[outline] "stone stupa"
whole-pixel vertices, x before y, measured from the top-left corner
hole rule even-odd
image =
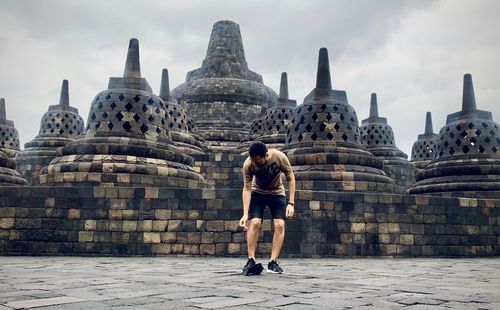
[[[257,138],[267,144],[269,148],[281,149],[285,146],[288,127],[293,115],[293,111],[297,105],[296,100],[289,99],[287,73],[283,72],[281,76],[279,98],[274,106],[266,110],[262,120],[262,131],[261,136]]]
[[[417,140],[412,147],[412,152],[411,161],[418,169],[422,169],[430,163],[434,155],[435,150],[436,138],[438,135],[433,132],[432,117],[431,112],[427,112],[426,115],[425,130],[424,134],[419,134]]]
[[[28,183],[25,179],[22,178],[18,171],[16,171],[16,163],[15,156],[20,152],[18,132],[14,126],[14,122],[6,119],[6,107],[4,98],[0,98],[0,185],[24,185]]]
[[[197,132],[206,142],[209,147],[215,149],[237,148],[241,141],[247,137],[252,121],[261,117],[264,111],[276,101],[277,95],[272,89],[264,85],[262,77],[249,69],[246,60],[239,25],[231,21],[221,21],[214,23],[206,56],[200,68],[187,73],[186,82],[175,88],[172,92],[173,97],[180,102],[187,102],[188,112],[193,118],[196,124]]]
[[[110,77],[108,89],[99,93],[92,102],[85,134],[64,147],[58,149],[58,156],[46,167],[41,170],[40,184],[90,185],[113,186],[167,186],[195,188],[201,186],[203,177],[190,166],[193,161],[192,157],[184,154],[176,147],[171,139],[168,118],[167,108],[160,98],[153,94],[148,82],[141,75],[139,56],[139,43],[137,39],[130,39],[126,63],[123,77]]]
[[[183,153],[188,154],[202,154],[202,144],[191,135],[188,128],[188,120],[185,108],[181,105],[170,95],[170,91],[168,69],[162,69],[162,76],[159,96],[162,100],[167,110],[168,116],[168,125],[172,139]]]
[[[60,96],[59,104],[49,106],[48,110],[43,116],[41,120],[39,133],[33,140],[25,144],[25,149],[18,154],[17,161],[17,169],[25,179],[26,179],[32,184],[38,184],[40,171],[44,167],[48,165],[57,155],[57,148],[67,145],[77,137],[83,134],[85,129],[84,122],[77,109],[69,105],[69,96],[68,81],[63,79]]]
[[[383,170],[392,178],[396,181],[396,184],[407,188],[415,183],[415,176],[416,170],[414,166],[407,160],[408,156],[396,146],[394,134],[391,126],[387,124],[387,119],[383,117],[379,117],[378,108],[377,95],[372,92],[370,104],[370,113],[368,118],[363,120],[360,127],[361,137],[360,136],[361,144],[371,153],[383,161],[384,165]]]
[[[433,159],[426,167],[417,174],[417,183],[409,190],[409,194],[425,194],[449,196],[464,197],[491,198],[500,199],[500,155],[499,151],[500,145],[499,124],[492,120],[492,112],[477,110],[471,74],[465,74],[463,84],[462,110],[447,116],[446,124],[440,131],[436,139],[436,146]]]
[[[297,182],[297,189],[376,192],[403,193],[404,189],[400,186],[382,170],[383,165],[382,161],[364,149],[359,140],[360,136],[356,111],[348,104],[346,92],[332,88],[327,48],[320,48],[319,55],[316,86],[304,99],[304,103],[295,110],[291,123],[287,132],[286,145],[284,150],[287,154],[294,171]]]

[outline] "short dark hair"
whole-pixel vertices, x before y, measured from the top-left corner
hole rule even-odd
[[[253,142],[252,142],[249,147],[249,153],[250,157],[252,157],[259,156],[264,157],[268,151],[268,150],[267,146],[261,141],[257,140]]]

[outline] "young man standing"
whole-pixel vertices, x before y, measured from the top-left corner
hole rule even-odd
[[[283,271],[276,261],[280,253],[283,244],[285,233],[285,223],[284,219],[292,217],[294,212],[295,178],[289,161],[285,154],[278,150],[270,149],[261,141],[254,141],[249,147],[249,156],[245,161],[243,166],[244,186],[242,195],[243,205],[243,215],[238,224],[247,231],[248,260],[243,269],[243,275],[260,274],[263,269],[262,265],[256,263],[255,256],[257,241],[265,207],[268,205],[272,215],[274,227],[274,232],[271,258],[267,267],[267,272],[274,273],[282,273]],[[286,176],[289,187],[289,199],[287,200],[285,194],[285,189],[281,179],[281,172]]]

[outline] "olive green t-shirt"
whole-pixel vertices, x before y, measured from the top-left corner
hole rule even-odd
[[[285,154],[278,150],[272,149],[268,150],[269,157],[263,167],[258,167],[252,162],[250,156],[246,159],[243,165],[243,174],[245,183],[252,183],[252,192],[275,195],[285,195],[285,189],[281,177],[281,173],[287,175],[292,172],[292,168],[288,159]]]

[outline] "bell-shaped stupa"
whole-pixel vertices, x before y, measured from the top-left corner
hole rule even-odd
[[[422,169],[430,163],[434,155],[437,134],[433,133],[432,117],[431,112],[427,112],[426,115],[425,130],[423,134],[419,134],[417,139],[414,143],[412,149],[411,161],[418,169]]]
[[[382,161],[364,149],[359,140],[360,135],[356,113],[352,106],[348,104],[346,92],[332,89],[327,48],[320,48],[319,56],[316,86],[304,99],[304,103],[295,109],[291,123],[287,132],[285,151],[294,169],[298,189],[377,192],[401,193],[405,190],[400,186],[382,170],[383,165]]]
[[[188,106],[188,112],[194,119],[197,128],[197,132],[206,142],[209,147],[221,147],[225,148],[238,147],[241,141],[247,137],[252,121],[262,116],[262,110],[270,106],[276,101],[277,95],[272,89],[264,85],[262,77],[258,74],[249,70],[245,57],[239,25],[231,21],[219,21],[214,24],[206,56],[200,68],[187,73],[186,82],[177,87],[171,93],[176,100],[186,102]]]
[[[69,89],[67,80],[63,80],[60,95],[59,104],[49,106],[48,110],[43,116],[41,120],[39,133],[33,140],[25,144],[25,149],[18,154],[17,161],[17,169],[26,180],[33,184],[37,184],[39,179],[40,170],[51,162],[57,155],[57,148],[67,145],[77,137],[83,134],[85,130],[84,122],[77,109],[69,105]]]
[[[161,98],[167,110],[168,118],[168,125],[172,139],[183,153],[188,154],[202,154],[202,144],[191,135],[188,128],[188,120],[185,108],[181,105],[170,95],[170,91],[168,69],[164,68],[162,72],[161,84],[159,97]]]
[[[14,126],[14,122],[6,119],[6,107],[4,98],[0,98],[0,185],[24,185],[28,183],[25,179],[22,178],[18,171],[16,171],[16,162],[15,158],[20,150],[18,133]]]
[[[281,149],[284,147],[286,140],[286,135],[290,121],[291,121],[294,109],[297,105],[296,100],[290,100],[288,93],[288,84],[287,73],[283,72],[281,75],[279,98],[274,106],[266,110],[262,122],[262,130],[260,140],[267,144],[269,148]]]
[[[383,169],[387,174],[395,180],[397,184],[406,188],[414,184],[416,170],[414,166],[407,160],[408,156],[396,146],[394,134],[391,126],[387,124],[387,119],[383,117],[379,117],[378,108],[377,95],[372,92],[370,104],[370,113],[368,118],[363,120],[360,127],[361,137],[361,144],[366,147],[368,151],[383,161],[384,165]]]
[[[500,145],[499,124],[493,121],[492,112],[477,110],[471,74],[464,74],[462,110],[447,116],[446,124],[440,131],[436,139],[436,146],[433,161],[417,174],[417,183],[409,190],[410,194],[430,194],[448,196],[467,197],[490,198],[500,199],[500,155],[499,151]]]
[[[204,178],[191,167],[193,159],[179,150],[171,139],[167,109],[161,99],[153,94],[148,82],[141,75],[139,57],[139,41],[131,38],[123,77],[113,77],[109,79],[108,89],[99,93],[92,102],[85,134],[64,147],[58,149],[58,156],[46,167],[41,170],[40,184],[95,185],[128,186],[156,186],[197,187]]]

